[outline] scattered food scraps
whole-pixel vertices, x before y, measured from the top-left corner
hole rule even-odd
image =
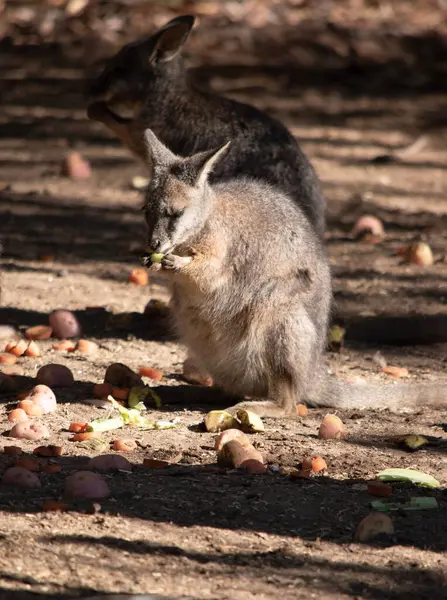
[[[388,468],[378,473],[377,478],[383,481],[404,481],[413,483],[419,486],[436,488],[440,487],[440,482],[430,475],[420,471],[404,468]]]
[[[320,426],[319,431],[319,437],[323,439],[340,439],[346,436],[346,431],[343,423],[340,418],[335,415],[331,414],[327,414],[324,418]]]
[[[345,329],[338,325],[334,325],[329,329],[328,340],[328,350],[334,352],[340,352],[343,347],[344,343],[344,339],[346,331]]]
[[[408,369],[404,367],[393,366],[389,366],[387,365],[383,367],[382,366],[382,371],[387,374],[395,378],[401,378],[408,377],[409,373]]]
[[[206,431],[213,433],[223,431],[227,429],[237,428],[238,424],[237,420],[229,413],[223,410],[213,410],[208,413],[205,417],[204,422]]]
[[[358,526],[354,537],[357,542],[366,542],[380,535],[392,535],[394,532],[394,526],[391,518],[386,515],[376,512],[375,513],[371,513],[362,519]]]
[[[420,266],[429,266],[434,263],[434,259],[432,251],[429,245],[423,242],[415,242],[406,248],[404,256],[404,262],[410,264],[414,264]]]
[[[386,512],[404,510],[404,511],[425,510],[429,510],[438,508],[438,503],[435,497],[413,497],[408,501],[385,501],[379,500],[371,502],[371,506],[374,510],[379,511]]]
[[[240,423],[240,429],[246,433],[257,433],[265,431],[265,427],[260,417],[255,413],[249,410],[237,410],[237,418]]]

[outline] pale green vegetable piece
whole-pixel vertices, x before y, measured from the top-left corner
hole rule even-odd
[[[127,402],[130,408],[139,410],[141,409],[137,407],[144,406],[144,401],[147,395],[147,390],[145,389],[149,386],[141,386],[139,387],[133,387],[130,389],[129,396]]]
[[[87,427],[87,431],[99,432],[103,432],[115,430],[124,427],[124,419],[120,416],[121,417],[105,418],[97,419],[91,422]]]
[[[135,425],[142,429],[150,430],[157,429],[168,429],[176,427],[180,419],[175,419],[171,421],[164,420],[154,421],[149,419],[140,413],[146,408],[142,402],[138,402],[134,408],[127,408],[120,405],[111,395],[106,399],[110,402],[111,406],[119,412],[121,416],[98,419],[91,422],[87,427],[87,431],[103,432],[115,430],[123,427],[126,425]]]
[[[165,255],[166,254],[158,253],[153,253],[150,255],[150,259],[152,263],[157,264],[161,263]]]
[[[154,264],[160,264],[164,258],[165,254],[159,253],[154,252],[151,248],[147,248],[147,254],[144,255],[141,259],[142,264],[147,267]]]
[[[409,434],[411,435],[406,436],[403,441],[405,445],[406,446],[411,450],[416,450],[425,445],[429,443],[429,440],[423,436],[414,434]]]
[[[116,410],[120,413],[122,419],[125,424],[145,425],[149,423],[148,419],[141,415],[141,410],[146,407],[142,404],[136,406],[138,407],[128,409],[117,402],[115,400],[112,396],[108,396],[108,399]]]
[[[343,340],[345,335],[345,329],[337,325],[333,325],[335,326],[332,326],[329,332],[329,342],[332,343],[342,343]]]
[[[404,481],[411,482],[420,486],[436,488],[440,487],[440,483],[432,476],[422,472],[405,468],[389,468],[378,473],[377,478],[383,481]]]
[[[409,501],[403,502],[397,502],[377,500],[371,502],[371,506],[374,510],[382,512],[388,512],[402,510],[410,511],[417,510],[426,510],[437,509],[439,506],[436,498],[432,497],[412,497]]]
[[[114,408],[119,411],[124,425],[135,425],[143,429],[166,429],[175,427],[177,423],[176,418],[172,421],[153,421],[142,415],[141,410],[145,408],[142,403],[131,409],[126,408],[120,405],[112,396],[108,396],[108,399]]]
[[[237,417],[241,423],[240,427],[244,433],[253,433],[264,432],[265,428],[263,423],[260,417],[255,413],[249,410],[242,409],[237,412]]]
[[[160,407],[161,409],[162,403],[161,399],[159,396],[149,385],[148,387],[148,392],[152,399],[154,403],[155,408],[159,409]]]
[[[237,424],[237,422],[231,414],[223,410],[213,410],[208,413],[205,417],[204,422],[206,430],[213,433],[223,431],[227,429],[234,428]]]
[[[175,428],[178,423],[180,422],[180,418],[174,418],[174,419],[170,421],[166,420],[159,420],[154,422],[154,428],[157,429],[168,429]]]
[[[138,410],[145,410],[146,408],[144,403],[147,399],[151,398],[156,409],[161,408],[161,400],[159,396],[154,392],[150,386],[146,385],[145,386],[133,387],[130,390],[128,399],[128,403],[129,407]]]

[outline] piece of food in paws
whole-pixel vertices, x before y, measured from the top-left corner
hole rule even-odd
[[[155,253],[155,252],[150,255],[151,262],[156,264],[159,263],[161,263],[163,259],[165,256],[165,254],[159,253]]]
[[[151,248],[148,248],[147,253],[145,254],[141,257],[141,261],[142,265],[148,267],[154,264],[161,264],[162,261],[165,256],[166,255],[162,253],[158,253],[154,252]]]

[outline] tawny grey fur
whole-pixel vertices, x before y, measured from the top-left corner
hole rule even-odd
[[[443,386],[356,386],[327,377],[324,355],[331,300],[331,276],[325,249],[300,207],[277,187],[245,178],[211,185],[208,176],[218,162],[226,160],[226,147],[184,159],[174,155],[149,129],[145,134],[153,170],[144,210],[149,231],[148,242],[150,247],[165,254],[160,271],[169,278],[172,286],[172,314],[181,339],[218,386],[234,395],[256,399],[238,404],[234,408],[247,406],[264,416],[291,416],[296,414],[296,403],[300,401],[313,406],[328,406],[336,408],[388,408],[394,410],[429,405],[447,406],[447,389]]]
[[[318,179],[311,165],[295,139],[282,123],[252,106],[199,90],[183,63],[181,51],[194,24],[194,17],[182,16],[172,20],[148,38],[126,45],[113,57],[108,60],[100,76],[90,82],[88,115],[92,119],[102,122],[135,154],[146,162],[147,158],[142,134],[146,128],[152,129],[165,145],[180,156],[187,156],[223,144],[230,138],[232,143],[225,161],[217,165],[211,177],[212,182],[231,180],[239,176],[249,176],[278,186],[300,205],[320,236],[324,234],[325,203]]]

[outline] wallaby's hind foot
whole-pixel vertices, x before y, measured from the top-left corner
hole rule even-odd
[[[291,413],[273,401],[265,400],[255,400],[251,401],[244,401],[225,409],[228,412],[235,415],[239,410],[248,410],[255,413],[260,417],[273,418],[290,418],[296,414],[296,410]]]
[[[232,414],[236,414],[239,409],[249,410],[261,417],[274,418],[291,418],[297,415],[296,410],[296,405],[298,394],[294,386],[286,381],[281,381],[276,385],[277,389],[274,395],[275,400],[254,400],[242,401],[226,410]]]

